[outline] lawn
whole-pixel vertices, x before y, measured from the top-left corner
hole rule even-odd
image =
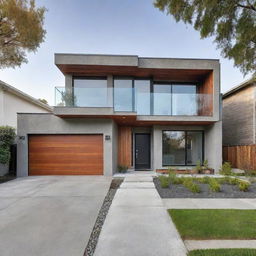
[[[189,252],[188,256],[256,256],[256,249],[211,249],[207,250],[196,250]]]
[[[189,210],[191,209],[181,210],[172,209],[168,211],[178,230],[180,234],[183,239],[193,239],[197,240],[214,239],[256,239],[256,210],[248,210],[214,209],[203,209],[197,209]]]

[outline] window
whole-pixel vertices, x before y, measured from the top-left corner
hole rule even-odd
[[[154,115],[171,115],[172,113],[172,86],[168,84],[155,84],[154,87]]]
[[[197,106],[198,102],[197,101],[197,86],[194,84],[181,84],[155,83],[153,88],[154,90],[153,98],[154,102],[154,115],[197,115],[197,110],[198,112]]]
[[[138,115],[150,115],[150,108],[151,104],[150,100],[151,96],[150,91],[150,80],[134,80],[135,96],[135,108]]]
[[[197,115],[197,101],[196,96],[197,90],[196,85],[172,85],[172,115]]]
[[[203,161],[203,131],[163,131],[162,137],[163,149],[162,162],[163,166],[182,165],[196,165],[197,160]]]
[[[131,79],[115,79],[114,82],[114,110],[117,111],[133,111],[133,80]]]
[[[105,78],[91,78],[87,77],[89,78],[74,78],[73,82],[74,96],[74,105],[78,106],[79,107],[106,107],[108,104],[108,96],[107,83],[107,79]]]

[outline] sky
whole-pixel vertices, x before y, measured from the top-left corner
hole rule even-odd
[[[214,59],[220,59],[221,67],[221,92],[225,92],[236,85],[249,78],[249,75],[245,77],[238,69],[233,67],[233,61],[221,57],[220,50],[217,49],[213,38],[201,39],[199,32],[195,31],[192,26],[181,23],[176,23],[174,19],[155,8],[152,0],[40,0],[36,0],[37,6],[45,6],[47,9],[44,26],[47,32],[45,40],[35,53],[28,53],[28,62],[14,69],[10,68],[0,70],[0,80],[1,80],[15,87],[36,98],[45,98],[51,105],[54,104],[54,86],[64,86],[64,76],[54,64],[54,53],[69,53],[137,55],[141,57],[197,58]]]

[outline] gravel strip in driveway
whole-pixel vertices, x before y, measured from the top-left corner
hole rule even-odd
[[[113,179],[112,183],[111,183],[109,191],[105,198],[99,213],[95,224],[93,229],[89,240],[85,250],[84,256],[92,256],[94,253],[98,240],[101,230],[110,207],[113,199],[116,193],[116,192],[123,180],[124,179],[117,178]]]

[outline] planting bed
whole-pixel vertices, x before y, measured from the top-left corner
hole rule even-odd
[[[210,190],[209,185],[210,184],[203,184],[198,182],[194,182],[200,187],[200,193],[194,193],[192,192],[182,184],[171,184],[166,188],[162,188],[159,180],[156,176],[156,178],[154,178],[154,183],[158,192],[162,198],[256,198],[256,183],[252,183],[249,188],[247,192],[240,191],[237,185],[223,184],[221,184],[221,188],[220,192],[214,192]]]

